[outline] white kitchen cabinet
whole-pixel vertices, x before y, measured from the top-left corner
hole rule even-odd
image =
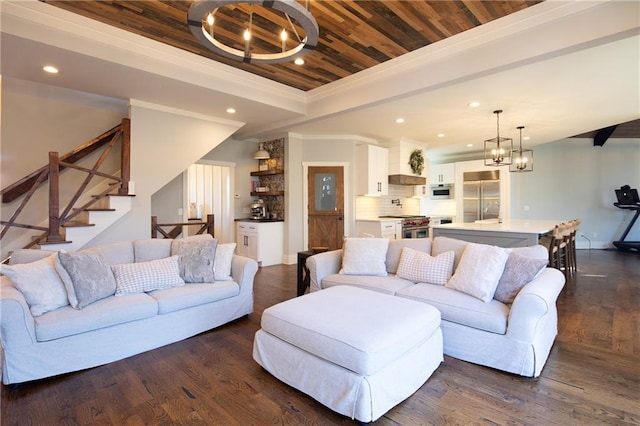
[[[455,163],[449,163],[447,164],[430,164],[429,171],[429,185],[450,184],[454,184],[455,178]]]
[[[237,222],[236,237],[236,254],[251,258],[257,261],[262,266],[268,266],[282,263],[283,253],[283,245],[284,233],[283,222]]]
[[[402,238],[402,220],[397,219],[385,220],[382,219],[378,220],[356,220],[356,229],[358,236],[371,236],[381,238],[388,238],[392,240]]]
[[[414,188],[414,197],[429,197],[429,186],[425,184],[426,185],[415,185]]]
[[[365,144],[356,146],[356,165],[357,163],[356,192],[357,195],[388,195],[388,160],[389,156],[387,148]]]

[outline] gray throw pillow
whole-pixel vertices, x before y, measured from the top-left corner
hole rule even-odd
[[[199,236],[173,240],[171,246],[171,255],[179,255],[180,275],[183,280],[188,283],[211,283],[215,282],[215,258],[217,243],[216,239]]]
[[[517,295],[523,287],[536,277],[536,276],[548,263],[548,259],[540,259],[523,256],[515,252],[511,252],[507,259],[503,273],[500,279],[493,298],[506,304],[511,304]]]
[[[98,300],[114,295],[116,290],[116,282],[112,272],[101,254],[88,250],[74,253],[59,253],[58,258],[71,279],[78,302],[76,308],[81,309]]]

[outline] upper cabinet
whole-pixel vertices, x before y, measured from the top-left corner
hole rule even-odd
[[[455,178],[455,163],[450,163],[446,164],[429,164],[429,185],[450,184],[454,184]]]
[[[364,144],[356,146],[356,163],[357,167],[356,172],[356,191],[357,195],[388,195],[388,161],[389,157],[388,150],[389,149],[373,145]]]

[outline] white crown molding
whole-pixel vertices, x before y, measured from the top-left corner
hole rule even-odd
[[[289,132],[288,135],[294,136],[299,139],[307,141],[348,141],[359,142],[369,144],[379,145],[379,142],[377,140],[359,135],[351,134],[304,134]]]
[[[222,118],[193,112],[163,105],[156,104],[144,101],[133,99],[129,99],[129,107],[138,107],[167,113],[196,119],[233,127],[240,128],[247,123]]]
[[[36,0],[24,0],[22,1],[2,1],[1,15],[2,21],[1,32],[41,43],[69,50],[92,57],[201,86],[205,88],[300,113],[305,111],[306,97],[305,92],[197,55],[82,16]]]

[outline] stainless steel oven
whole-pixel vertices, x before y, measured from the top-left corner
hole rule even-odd
[[[429,218],[424,216],[416,216],[412,217],[408,217],[403,219],[402,230],[403,238],[429,238]]]
[[[402,238],[429,238],[429,226],[430,218],[425,216],[405,215],[389,216],[381,216],[381,218],[393,218],[402,219]]]

